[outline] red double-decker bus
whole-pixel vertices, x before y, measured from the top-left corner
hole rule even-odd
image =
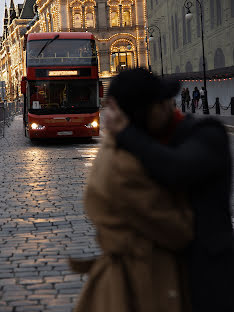
[[[25,129],[25,133],[30,139],[39,138],[80,137],[91,137],[99,135],[99,102],[103,92],[101,83],[98,78],[98,63],[94,36],[89,32],[76,33],[60,32],[58,33],[34,33],[30,34],[25,38],[26,46],[26,56],[27,76],[22,78],[21,90],[24,95],[24,110],[23,117]]]

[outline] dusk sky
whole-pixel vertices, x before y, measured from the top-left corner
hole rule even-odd
[[[8,6],[9,6],[10,2],[10,0],[4,0],[0,0],[0,36],[2,35],[3,29],[3,21],[5,9],[5,1],[6,1]],[[14,0],[15,5],[16,4],[25,2],[23,1],[25,0]]]

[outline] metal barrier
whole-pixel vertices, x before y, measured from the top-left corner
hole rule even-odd
[[[7,126],[9,127],[15,116],[18,115],[22,114],[22,110],[23,106],[22,103],[18,102],[1,102],[0,105],[0,138],[4,137],[5,133],[5,126]]]
[[[230,108],[230,114],[233,115],[234,115],[234,97],[232,97],[228,106],[225,106],[221,105],[219,97],[217,97],[215,102],[214,105],[210,106],[209,105],[209,109],[211,109],[215,108],[215,112],[216,114],[220,114],[221,110],[226,111]],[[203,108],[203,102],[201,102],[201,104],[196,107],[195,107],[194,103],[193,99],[187,108],[189,111],[190,109],[192,113],[196,113],[196,110],[199,110]],[[186,106],[184,101],[182,100],[181,99],[181,104],[177,106],[181,107],[182,112],[185,112],[186,110]]]

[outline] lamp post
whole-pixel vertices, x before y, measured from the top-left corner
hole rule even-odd
[[[200,13],[201,29],[202,47],[203,66],[203,70],[204,86],[204,90],[203,109],[203,113],[205,114],[209,114],[209,110],[207,92],[206,73],[205,55],[204,42],[204,35],[203,18],[202,5],[200,1],[198,0],[196,0],[199,5],[200,9]],[[190,1],[186,0],[184,4],[184,6],[187,10],[186,16],[185,16],[188,21],[192,19],[193,16],[190,10],[190,9],[193,5],[194,4]]]
[[[155,27],[159,32],[160,48],[160,52],[161,64],[161,74],[162,78],[164,76],[163,65],[162,47],[161,31],[159,27],[158,26],[154,24],[155,25],[152,25],[148,27],[148,31],[150,35],[149,37],[149,41],[155,40],[154,39],[153,34],[155,30]]]

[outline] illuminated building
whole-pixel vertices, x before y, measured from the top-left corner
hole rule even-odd
[[[184,6],[185,0],[147,0],[148,22],[149,26],[155,24],[160,27],[162,35],[163,66],[165,74],[177,74],[177,76],[186,77],[185,73],[199,73],[196,78],[202,78],[203,62],[202,51],[200,9],[199,2],[201,2],[202,8],[204,34],[205,59],[206,69],[210,77],[215,73],[223,73],[223,76],[228,75],[233,75],[234,71],[234,0],[215,0],[203,1],[189,0],[192,3],[191,12],[193,16],[192,20],[186,20],[186,9]],[[150,58],[152,70],[159,73],[161,72],[160,48],[159,35],[155,31],[154,38],[150,43]]]
[[[24,33],[27,25],[30,25],[26,33],[37,32],[78,32],[87,31],[91,32],[95,35],[99,61],[99,70],[100,76],[104,81],[124,69],[139,66],[147,66],[147,59],[145,38],[146,10],[145,0],[36,0],[26,0],[21,7],[15,6],[13,0],[11,0],[10,8],[5,8],[4,32],[1,43],[0,54],[0,80],[6,81],[7,91],[7,95],[9,100],[15,99],[20,90],[19,86],[22,76],[25,75],[25,51],[23,51]],[[32,22],[35,15],[37,11],[39,19]]]

